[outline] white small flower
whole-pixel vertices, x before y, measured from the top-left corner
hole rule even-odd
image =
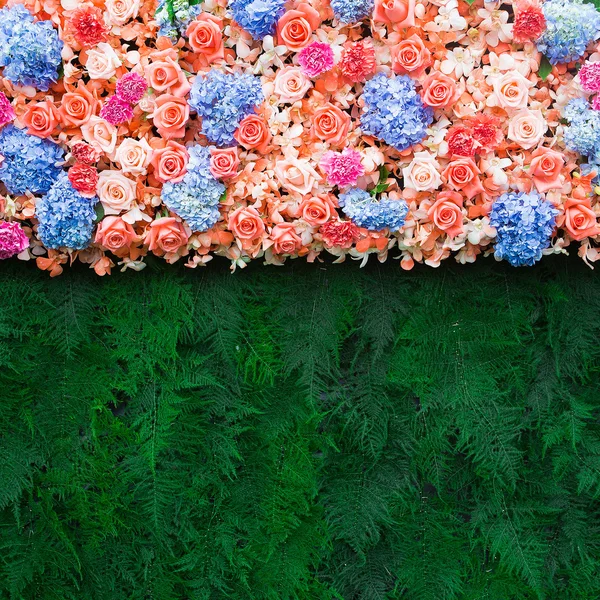
[[[447,58],[441,63],[440,68],[443,73],[447,75],[454,74],[457,78],[461,78],[463,75],[468,77],[474,69],[475,61],[468,49],[460,47],[447,51]]]

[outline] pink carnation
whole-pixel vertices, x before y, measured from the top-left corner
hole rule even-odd
[[[114,95],[109,98],[100,111],[100,117],[104,119],[112,125],[116,126],[129,121],[133,116],[133,109],[130,103],[120,98],[119,96]]]
[[[328,247],[337,246],[346,249],[351,247],[360,237],[360,230],[355,224],[350,221],[331,221],[322,225],[320,229],[320,233],[324,243]]]
[[[100,156],[98,152],[90,145],[82,141],[74,144],[71,148],[71,153],[77,161],[87,165],[93,165],[98,161]]]
[[[375,72],[376,68],[375,52],[372,42],[368,39],[363,39],[346,47],[346,48],[340,63],[340,69],[343,76],[350,81],[355,83],[365,81],[367,77]]]
[[[128,72],[120,78],[116,85],[115,94],[121,99],[132,104],[138,103],[144,95],[148,87],[146,80],[135,72]]]
[[[0,221],[0,259],[7,259],[24,251],[29,245],[29,240],[22,228],[20,224],[16,222]]]
[[[332,48],[329,44],[321,42],[314,42],[301,50],[298,56],[298,61],[305,74],[310,77],[315,77],[331,69],[334,64],[334,56]]]
[[[600,110],[600,94],[597,94],[594,98],[593,102],[592,103],[592,108],[596,110]]]
[[[515,15],[513,27],[513,40],[518,43],[525,43],[536,40],[543,34],[546,29],[546,22],[544,14],[540,4],[535,0],[527,0],[517,3],[515,10]]]
[[[587,62],[580,68],[579,74],[581,85],[584,90],[588,92],[596,92],[600,91],[600,62],[595,62],[593,63]]]
[[[10,102],[4,93],[0,91],[0,127],[2,127],[13,120],[15,117],[15,112]]]
[[[346,148],[341,152],[328,151],[324,154],[320,162],[320,166],[326,174],[329,185],[336,185],[341,188],[356,184],[358,178],[364,174],[364,168],[361,162],[361,157],[358,152],[350,148]]]

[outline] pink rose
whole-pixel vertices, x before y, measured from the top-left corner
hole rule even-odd
[[[375,0],[375,5],[372,20],[395,25],[393,26],[396,28],[414,27],[415,23],[414,15],[415,7],[415,0]]]
[[[92,114],[87,122],[81,125],[81,131],[84,139],[97,151],[109,155],[114,151],[117,139],[117,128],[109,123],[105,120]]]
[[[529,90],[534,84],[517,71],[512,70],[497,78],[493,82],[493,96],[490,100],[490,104],[499,106],[506,110],[519,110],[527,107],[529,95]]]
[[[188,27],[186,32],[188,39],[188,43],[194,52],[203,56],[208,64],[224,58],[224,47],[222,37],[223,20],[206,12],[202,12]]]
[[[310,82],[300,67],[285,67],[277,71],[274,83],[274,92],[279,98],[280,103],[294,103],[302,99],[311,86]]]
[[[48,101],[34,102],[27,105],[26,111],[22,117],[23,124],[27,127],[27,133],[42,138],[50,137],[55,129],[58,122],[59,116],[58,111],[52,102]]]
[[[152,116],[154,124],[157,129],[159,134],[166,139],[179,138],[185,136],[185,126],[189,118],[189,106],[186,99],[167,94],[162,94],[156,101],[156,107]]]
[[[547,124],[540,110],[533,111],[525,109],[513,115],[509,121],[508,138],[514,141],[523,149],[531,149],[539,143],[547,129]]]
[[[302,247],[302,241],[295,231],[295,225],[292,223],[278,223],[271,231],[270,238],[274,243],[274,249],[276,254],[293,254]]]
[[[129,211],[136,199],[136,189],[134,181],[126,177],[120,171],[110,170],[100,172],[98,181],[97,194],[107,215],[116,215],[122,212]]]
[[[454,79],[438,71],[434,71],[425,78],[422,84],[422,98],[424,103],[429,106],[435,108],[442,108],[450,106],[456,102],[460,96],[460,91]]]
[[[169,253],[175,253],[181,248],[187,245],[190,233],[181,221],[173,217],[164,217],[155,220],[151,223],[145,234],[144,241],[148,245],[148,249],[156,254]]]
[[[237,147],[222,149],[212,148],[211,146],[210,151],[211,156],[209,169],[212,175],[217,179],[225,179],[233,177],[237,174],[237,170],[240,162],[238,156]]]
[[[457,191],[462,191],[468,199],[484,191],[482,184],[478,177],[480,171],[472,158],[460,158],[449,163],[444,171],[442,175],[448,186]]]
[[[402,169],[404,184],[405,188],[412,189],[419,191],[434,191],[440,186],[442,182],[439,170],[439,165],[433,155],[426,151],[414,153],[414,157],[410,164]]]
[[[107,80],[115,76],[116,70],[122,63],[115,51],[110,44],[103,42],[98,44],[97,48],[88,50],[85,67],[91,80]]]
[[[310,131],[310,135],[312,139],[328,143],[332,145],[345,145],[351,121],[350,115],[331,103],[327,103],[316,110],[311,120],[312,124]]]
[[[240,123],[238,128],[234,134],[234,139],[247,150],[253,149],[262,154],[267,152],[271,137],[267,124],[263,118],[255,114],[249,114]]]
[[[265,231],[265,226],[257,210],[251,207],[240,207],[230,214],[228,220],[228,229],[238,238],[242,240],[254,240],[261,237]]]
[[[191,87],[184,73],[179,65],[171,56],[165,55],[163,60],[154,62],[145,68],[145,75],[150,87],[159,92],[168,92],[174,96],[182,98],[190,91]]]
[[[587,237],[592,237],[598,235],[600,231],[595,213],[591,208],[590,199],[568,199],[564,205],[565,213],[565,226],[570,236],[577,241],[580,241]]]
[[[146,139],[137,140],[133,138],[126,138],[120,144],[115,153],[114,161],[119,164],[123,173],[129,173],[135,176],[146,174],[147,168],[151,161],[153,152]]]
[[[414,77],[420,76],[431,63],[431,54],[424,44],[421,38],[414,34],[408,38],[391,47],[392,64],[393,71],[399,74],[409,74]]]
[[[537,148],[531,155],[530,171],[534,184],[539,192],[542,193],[552,189],[558,189],[562,187],[562,183],[560,175],[565,162],[563,154],[547,148]]]
[[[187,171],[187,166],[189,155],[185,147],[177,142],[170,140],[164,148],[154,150],[151,162],[154,169],[154,175],[157,180],[162,183],[170,182],[175,183],[180,182],[184,177]]]
[[[109,22],[113,25],[123,25],[138,15],[140,4],[140,0],[106,0],[106,12]]]
[[[427,213],[428,218],[434,223],[437,228],[446,233],[449,237],[453,238],[463,233],[463,212],[462,214],[463,201],[462,197],[458,192],[445,191],[438,194],[435,202],[429,209]]]
[[[305,198],[300,204],[299,209],[302,218],[312,227],[317,227],[332,219],[333,216],[337,216],[335,205],[329,194],[323,194],[319,196],[310,196]]]
[[[112,252],[116,252],[122,248],[130,246],[137,238],[137,236],[131,225],[125,222],[121,217],[115,216],[107,216],[99,223],[94,242],[104,247]]]
[[[277,161],[275,167],[275,173],[282,186],[289,192],[298,194],[302,196],[309,194],[320,177],[319,175],[311,165],[307,159],[298,159],[290,158]]]
[[[301,2],[294,9],[286,11],[277,24],[277,31],[278,43],[285,45],[289,50],[298,51],[305,47],[310,41],[313,32],[318,28],[321,23],[321,18],[317,10],[305,2]]]

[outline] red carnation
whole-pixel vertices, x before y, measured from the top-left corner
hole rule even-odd
[[[515,16],[513,28],[513,40],[518,43],[524,43],[537,40],[543,34],[546,29],[546,21],[541,6],[536,2],[525,1],[517,4],[515,12]]]
[[[470,119],[469,123],[473,138],[480,148],[486,151],[490,151],[496,148],[502,142],[503,136],[500,126],[500,122],[498,118],[492,115],[480,113]]]
[[[98,173],[95,167],[78,162],[68,170],[68,177],[74,189],[79,192],[82,196],[88,197],[92,197],[96,195],[97,184],[99,179]]]
[[[104,21],[102,11],[96,7],[85,7],[75,11],[68,22],[68,27],[73,36],[81,46],[89,48],[94,46],[101,42],[106,41],[108,34],[108,29]]]
[[[78,142],[71,147],[71,153],[77,161],[86,165],[91,165],[97,162],[99,158],[99,153],[90,145],[84,142]]]
[[[343,248],[349,248],[360,238],[360,230],[355,224],[350,221],[331,221],[324,224],[320,227],[320,233],[324,243],[328,247],[337,246]]]
[[[446,137],[450,153],[452,155],[468,157],[472,157],[475,152],[475,145],[472,133],[470,129],[461,125],[457,125],[450,128]]]
[[[367,39],[363,39],[345,48],[345,50],[339,65],[342,75],[351,82],[358,82],[365,81],[367,77],[375,72],[376,67],[375,52],[371,40]]]

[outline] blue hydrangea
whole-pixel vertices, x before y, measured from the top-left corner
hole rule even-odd
[[[376,75],[364,85],[363,97],[365,104],[361,118],[362,129],[365,134],[377,137],[398,150],[402,151],[423,140],[426,135],[426,129],[433,121],[433,109],[425,106],[416,90],[413,80],[407,76],[396,76],[389,77],[381,73]]]
[[[163,203],[173,212],[185,220],[194,232],[203,232],[215,225],[219,218],[219,202],[226,189],[224,185],[216,180],[210,172],[210,152],[208,148],[197,145],[189,149],[189,160],[186,174],[181,182],[175,183],[168,182],[163,185],[161,196]]]
[[[95,206],[98,201],[97,197],[87,198],[78,193],[72,186],[65,171],[63,171],[54,183],[47,194],[36,202],[36,216],[39,222],[38,231],[39,238],[47,248],[56,249],[63,247],[74,249],[84,249],[90,244],[94,227],[95,211]]]
[[[233,135],[243,118],[254,111],[254,108],[264,100],[260,79],[250,74],[226,74],[214,69],[205,76],[197,76],[192,86],[189,103],[202,119],[202,132],[210,142],[219,146],[229,146],[235,143]]]
[[[340,195],[338,201],[345,215],[353,221],[356,225],[370,230],[377,231],[387,228],[391,231],[396,231],[403,227],[408,210],[407,203],[403,200],[394,200],[387,198],[376,199],[366,191],[359,188],[352,188],[347,192]]]
[[[330,4],[335,16],[341,23],[346,24],[354,23],[360,21],[365,18],[370,16],[374,7],[374,0],[331,0]]]
[[[58,69],[62,61],[61,55],[63,44],[51,21],[41,21],[33,22],[33,18],[25,8],[18,5],[10,9],[5,8],[0,10],[0,66],[4,68],[4,76],[14,84],[32,86],[43,91],[47,91],[50,85],[58,80]]]
[[[579,59],[585,52],[588,45],[592,42],[600,38],[600,14],[592,3],[586,3],[582,0],[547,0],[542,5],[543,12],[546,19],[547,29],[537,42],[537,49],[545,55],[552,64],[567,63]]]
[[[536,262],[541,259],[543,250],[549,247],[555,224],[555,219],[558,212],[551,203],[535,192],[528,193],[516,192],[509,192],[500,196],[493,204],[490,216],[490,223],[497,231],[495,250],[495,256],[500,259],[504,259],[514,266],[531,266]]]
[[[592,163],[600,163],[600,111],[592,109],[588,102],[583,99],[574,99],[563,109],[563,116],[569,121],[569,125],[564,128],[564,141],[567,148],[584,156]]]
[[[192,0],[159,0],[154,17],[159,27],[158,35],[167,37],[174,41],[184,35],[189,25],[202,10],[200,2]]]
[[[277,22],[285,12],[284,4],[286,0],[231,0],[229,5],[232,10],[234,20],[256,40],[261,40],[268,35],[272,35],[275,31],[275,27]]]
[[[46,193],[58,176],[61,170],[57,165],[61,163],[64,153],[60,146],[49,140],[30,135],[12,125],[8,125],[0,131],[0,154],[5,158],[0,165],[0,179],[11,194],[23,194],[28,191],[34,194],[39,193]]]

